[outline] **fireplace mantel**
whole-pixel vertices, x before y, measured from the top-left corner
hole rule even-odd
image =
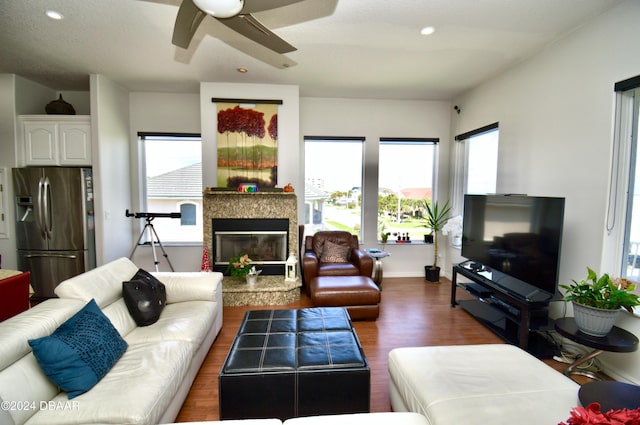
[[[203,193],[203,240],[211,259],[212,257],[212,218],[285,218],[289,220],[289,235],[288,242],[289,252],[299,257],[298,248],[297,197],[293,192],[260,192],[246,193],[229,190],[207,189]]]

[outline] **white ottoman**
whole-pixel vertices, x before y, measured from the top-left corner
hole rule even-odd
[[[285,425],[430,425],[424,416],[410,412],[377,412],[375,413],[364,413],[302,417],[289,419],[284,422]]]
[[[515,423],[522,425],[556,424],[567,419],[572,408],[579,405],[578,395],[579,385],[518,347],[505,344],[485,345],[447,346],[400,348],[392,350],[389,355],[390,390],[391,406],[394,411],[409,411],[423,414],[432,425],[473,424],[511,425]]]

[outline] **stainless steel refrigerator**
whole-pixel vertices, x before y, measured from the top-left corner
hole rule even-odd
[[[13,168],[16,220],[16,244],[18,252],[18,266],[21,271],[31,271],[31,283],[35,292],[33,298],[39,299],[55,297],[54,289],[61,282],[95,267],[95,240],[92,172],[91,168],[45,167]]]

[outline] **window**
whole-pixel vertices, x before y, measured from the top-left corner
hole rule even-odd
[[[181,226],[195,226],[197,222],[196,215],[197,208],[195,203],[184,203],[180,205],[181,221]]]
[[[620,161],[612,165],[612,194],[618,194],[620,201],[626,204],[625,212],[624,225],[616,228],[624,229],[622,240],[622,255],[620,255],[620,275],[635,280],[640,279],[640,161],[638,161],[639,145],[638,135],[640,115],[640,76],[635,78],[616,84],[617,97],[616,120],[616,128],[614,161]],[[615,227],[615,218],[610,214],[607,220],[607,231],[612,232]],[[623,173],[626,181],[620,181],[615,178],[617,173]],[[616,209],[610,205],[610,211]]]
[[[305,157],[305,234],[312,234],[319,230],[346,230],[358,236],[361,241],[362,213],[361,191],[363,179],[363,168],[364,138],[305,137],[304,141]]]
[[[382,233],[390,233],[389,240],[408,237],[412,240],[423,240],[426,230],[422,216],[424,199],[432,199],[434,194],[435,166],[437,139],[381,138],[379,147],[378,202],[378,239]]]
[[[496,188],[498,149],[498,130],[496,129],[489,132],[470,137],[467,141],[467,147],[468,151],[467,158],[467,168],[466,193],[471,194],[496,193]]]
[[[499,133],[498,122],[490,125],[456,136],[455,155],[455,170],[453,188],[453,198],[452,202],[454,214],[462,214],[463,194],[476,194],[495,193],[497,189],[498,145]]]
[[[202,242],[202,189],[201,140],[199,135],[189,134],[158,134],[140,133],[139,138],[141,143],[142,165],[146,177],[142,182],[142,198],[141,208],[144,212],[163,213],[181,212],[181,219],[176,219],[157,217],[153,222],[158,238],[163,242]],[[146,242],[149,235],[145,235]]]

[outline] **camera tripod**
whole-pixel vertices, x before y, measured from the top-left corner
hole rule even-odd
[[[133,248],[129,257],[129,259],[132,259],[134,254],[142,239],[145,233],[145,231],[149,230],[149,242],[151,246],[154,263],[156,272],[160,271],[159,270],[158,265],[159,264],[156,253],[155,249],[156,241],[159,246],[172,272],[175,271],[169,259],[168,255],[163,246],[154,227],[152,222],[155,216],[149,216],[145,215],[146,224],[141,232],[139,237]],[[128,215],[128,209],[127,212]]]

